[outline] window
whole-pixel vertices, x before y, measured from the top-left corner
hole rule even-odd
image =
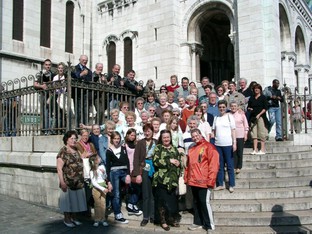
[[[13,30],[12,37],[12,38],[16,40],[23,41],[23,17],[24,9],[23,5],[24,1],[22,0],[13,0],[13,27],[12,32]]]
[[[66,26],[65,33],[65,52],[72,53],[73,53],[73,36],[74,10],[74,3],[70,1],[69,0],[66,4],[66,19],[65,28]]]
[[[41,12],[40,31],[40,46],[42,46],[50,48],[50,44],[51,26],[51,0],[41,0]]]
[[[110,70],[116,63],[116,45],[115,43],[111,41],[107,46],[107,52],[108,60],[107,58],[108,64],[108,70]]]
[[[124,40],[124,75],[126,76],[128,72],[128,71],[132,70],[132,64],[133,60],[132,49],[132,40],[128,37],[127,36]]]

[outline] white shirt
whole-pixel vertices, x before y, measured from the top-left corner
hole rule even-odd
[[[105,190],[103,189],[105,188],[98,183],[102,183],[105,182],[105,181],[107,177],[106,171],[104,165],[99,165],[97,169],[97,175],[95,178],[94,173],[91,169],[90,174],[91,182],[93,186],[101,191]]]
[[[232,114],[227,113],[222,116],[215,117],[214,120],[212,129],[215,130],[215,145],[218,146],[232,146],[234,138],[233,140],[232,137],[232,130],[235,129],[235,121]]]

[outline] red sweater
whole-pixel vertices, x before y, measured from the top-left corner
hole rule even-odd
[[[188,164],[185,170],[184,177],[185,183],[191,186],[199,187],[204,188],[213,188],[216,182],[216,178],[219,170],[219,155],[215,147],[215,146],[203,139],[201,141],[189,149],[188,154]]]

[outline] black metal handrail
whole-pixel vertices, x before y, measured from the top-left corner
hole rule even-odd
[[[47,89],[36,89],[33,85],[40,74],[25,76],[20,78],[1,83],[0,102],[0,136],[27,136],[40,135],[61,134],[67,130],[72,129],[78,129],[80,123],[89,124],[102,123],[109,118],[109,114],[112,108],[118,108],[119,101],[127,101],[132,106],[136,97],[128,90],[95,82],[84,82],[71,78],[71,71],[70,66],[67,69],[67,77],[65,80],[50,82],[46,83]]]

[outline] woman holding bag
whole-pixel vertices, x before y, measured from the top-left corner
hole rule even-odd
[[[153,187],[155,187],[155,201],[157,209],[160,219],[160,226],[166,231],[170,230],[169,224],[174,227],[179,227],[180,216],[178,206],[178,201],[176,193],[178,186],[179,177],[182,169],[181,156],[177,148],[178,147],[173,146],[171,132],[168,130],[162,130],[160,134],[159,141],[154,151],[153,158],[153,163],[155,168],[155,172],[153,180]]]
[[[153,155],[157,142],[153,137],[153,128],[152,124],[148,123],[143,126],[144,138],[136,143],[133,162],[133,169],[132,174],[136,179],[136,183],[140,184],[142,183],[143,211],[143,219],[140,225],[145,227],[149,221],[153,223],[155,218],[154,213],[155,209],[154,204],[154,197],[152,191],[152,178],[154,171],[152,160]]]

